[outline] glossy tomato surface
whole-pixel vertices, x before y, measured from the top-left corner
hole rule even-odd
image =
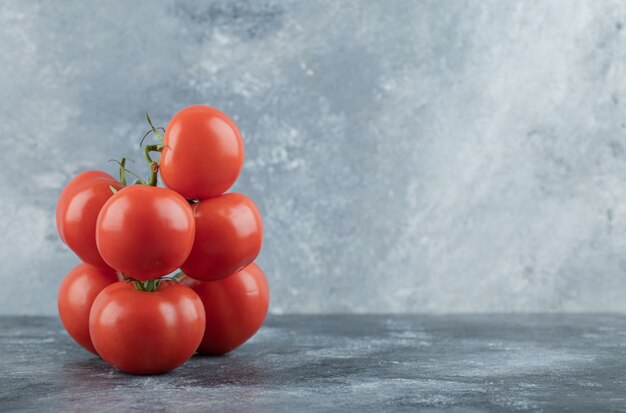
[[[189,288],[172,281],[163,281],[156,292],[137,291],[132,283],[118,282],[104,289],[97,297],[92,307],[89,324],[92,341],[99,355],[109,364],[125,372],[135,374],[154,374],[167,372],[181,365],[193,355],[201,341],[205,330],[205,313],[202,302],[196,293]]]
[[[73,268],[66,276],[62,282],[58,292],[57,300],[59,316],[64,326],[71,337],[83,347],[93,353],[97,354],[90,337],[89,330],[89,316],[92,305],[98,294],[106,287],[118,281],[118,276],[112,269],[98,268],[85,263],[81,263]]]
[[[222,354],[234,350],[248,340],[261,326],[267,314],[269,303],[269,290],[266,278],[260,267],[253,263],[242,270],[218,281],[206,282],[197,281],[183,275],[180,282],[192,288],[200,297],[205,307],[206,315],[206,330],[198,351],[204,354]]]
[[[194,243],[191,253],[181,268],[185,274],[198,280],[205,281],[213,281],[227,276],[241,269],[255,260],[259,253],[262,245],[263,228],[261,216],[253,201],[241,193],[229,193],[202,201],[193,205],[194,216],[196,223],[196,231]]]
[[[108,267],[98,252],[95,239],[96,223],[99,212],[107,200],[112,197],[113,193],[110,188],[111,186],[118,190],[124,186],[110,175],[101,171],[92,170],[80,174],[68,183],[62,192],[58,201],[56,211],[56,223],[58,232],[62,240],[85,262],[98,267]]]
[[[244,157],[244,145],[238,128],[230,118],[219,110],[208,106],[198,105],[184,108],[172,118],[167,127],[164,138],[165,147],[162,151],[160,162],[161,176],[166,186],[179,193],[187,199],[204,199],[221,194],[230,188],[236,180],[242,168]]]
[[[138,185],[132,185],[121,190],[107,201],[103,207],[98,218],[96,228],[96,239],[98,250],[107,264],[128,277],[140,280],[154,279],[168,274],[177,269],[187,258],[192,248],[195,231],[195,223],[191,208],[187,201],[178,194],[166,188]]]

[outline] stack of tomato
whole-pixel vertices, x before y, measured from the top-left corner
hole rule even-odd
[[[165,129],[154,127],[148,116],[150,131],[160,142],[144,146],[144,155],[150,169],[150,177],[146,181],[127,168],[126,159],[120,160],[120,180],[102,171],[89,171],[78,174],[64,189],[57,204],[56,221],[60,238],[83,260],[63,280],[58,295],[58,307],[61,320],[70,335],[81,345],[121,371],[138,374],[154,374],[172,370],[187,361],[196,351],[203,354],[222,354],[237,348],[255,333],[264,321],[268,309],[269,291],[264,273],[254,262],[261,248],[263,227],[258,209],[248,197],[239,193],[225,193],[235,182],[243,166],[244,148],[240,133],[233,121],[217,109],[199,105],[185,108],[174,116]],[[139,178],[127,186],[127,173]],[[157,187],[159,174],[166,187]],[[154,152],[160,152],[160,158],[153,160]]]

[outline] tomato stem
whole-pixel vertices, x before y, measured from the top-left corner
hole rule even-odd
[[[126,186],[126,182],[125,169],[126,158],[122,158],[120,162],[119,163],[119,181],[122,185]]]
[[[159,164],[156,162],[152,162],[151,167],[151,171],[149,181],[146,183],[150,186],[156,186],[157,184],[157,177],[159,168]]]
[[[157,178],[159,167],[159,163],[153,160],[150,155],[150,152],[158,152],[162,151],[164,145],[147,145],[144,149],[144,156],[147,162],[149,163],[151,171],[149,180],[148,180],[147,184],[151,186],[156,186],[157,182]]]
[[[147,145],[144,149],[144,156],[148,163],[151,164],[154,162],[150,155],[150,152],[160,152],[164,146],[155,144],[153,145]]]
[[[146,117],[147,121],[151,128],[142,138],[140,142],[140,147],[142,146],[145,139],[150,133],[154,133],[158,140],[159,140],[160,144],[147,145],[144,149],[144,156],[146,160],[150,166],[150,176],[147,185],[156,186],[158,177],[159,163],[153,160],[150,155],[150,152],[161,152],[164,147],[164,135],[159,131],[163,131],[165,134],[165,129],[161,127],[155,127],[148,113],[146,113]]]

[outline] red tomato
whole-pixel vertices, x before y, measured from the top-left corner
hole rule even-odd
[[[118,282],[104,289],[98,296],[92,306],[89,323],[91,337],[98,354],[109,364],[125,372],[135,374],[155,374],[169,371],[181,365],[193,355],[202,339],[205,328],[205,313],[202,302],[196,293],[191,289],[171,281],[162,281],[160,287],[154,292],[138,291],[132,283]]]
[[[261,326],[266,316],[269,303],[269,290],[267,281],[263,272],[259,266],[253,263],[242,270],[218,281],[206,282],[197,281],[185,276],[181,277],[180,282],[192,288],[200,297],[205,307],[206,315],[206,330],[198,351],[204,354],[222,354],[234,350],[250,338]]]
[[[201,201],[193,205],[193,210],[196,223],[196,230],[194,243],[191,253],[181,268],[186,275],[202,281],[213,281],[227,276],[241,269],[254,261],[261,249],[263,228],[261,217],[258,210],[252,200],[240,193],[230,193]]]
[[[172,118],[167,127],[164,138],[165,146],[161,153],[160,164],[161,176],[166,186],[179,193],[187,199],[204,199],[222,194],[232,186],[241,171],[244,158],[244,147],[240,133],[236,125],[228,116],[216,109],[208,106],[198,105],[184,108]]]
[[[73,268],[66,276],[62,282],[59,290],[57,302],[59,315],[64,326],[71,337],[83,347],[93,353],[97,354],[90,337],[89,330],[89,316],[92,305],[98,294],[107,286],[118,281],[118,275],[111,269],[104,269],[81,263]]]
[[[56,213],[56,224],[61,239],[85,262],[95,266],[109,268],[99,253],[96,245],[95,234],[96,220],[103,205],[113,195],[110,186],[118,190],[124,186],[110,175],[101,171],[92,170],[80,174],[70,181],[61,194],[57,204]]]
[[[101,211],[96,224],[96,240],[99,252],[108,265],[127,276],[139,280],[155,279],[168,274],[177,269],[187,258],[192,248],[195,230],[195,224],[191,208],[187,201],[175,192],[165,188],[142,185],[132,185],[121,190],[107,201]]]

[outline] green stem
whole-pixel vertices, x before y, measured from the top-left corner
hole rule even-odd
[[[126,158],[122,158],[120,162],[119,175],[119,180],[121,184],[125,186],[127,185],[125,171],[126,173],[125,166],[126,162]]]
[[[132,175],[137,178],[135,182],[134,183],[146,184],[145,183],[136,173],[135,173],[128,169],[126,169],[126,172],[130,173]]]
[[[160,152],[162,148],[160,148],[160,146],[156,144],[152,145],[147,145],[144,149],[144,156],[148,163],[151,164],[154,162],[150,155],[150,152]]]
[[[151,128],[151,132],[153,132],[160,142],[164,142],[164,138],[163,135],[158,131],[162,129],[165,133],[165,129],[161,127],[158,128],[154,126],[148,113],[146,113],[146,118]]]
[[[145,184],[141,177],[131,170],[125,167],[126,160],[133,162],[132,159],[126,158],[122,158],[122,160],[120,161],[113,159],[109,160],[109,162],[116,162],[119,166],[119,171],[120,181],[123,185],[127,185],[126,177],[126,173],[130,174],[137,178],[137,181],[135,181],[135,185],[137,183]]]
[[[156,162],[152,162],[151,167],[150,177],[147,183],[147,185],[152,186],[156,186],[157,184],[157,179],[159,167],[159,164]]]
[[[161,152],[164,146],[155,144],[156,145],[147,145],[144,149],[144,156],[146,160],[150,165],[151,172],[150,173],[150,177],[147,184],[151,186],[157,186],[157,179],[159,167],[159,163],[153,160],[150,155],[150,152]]]

